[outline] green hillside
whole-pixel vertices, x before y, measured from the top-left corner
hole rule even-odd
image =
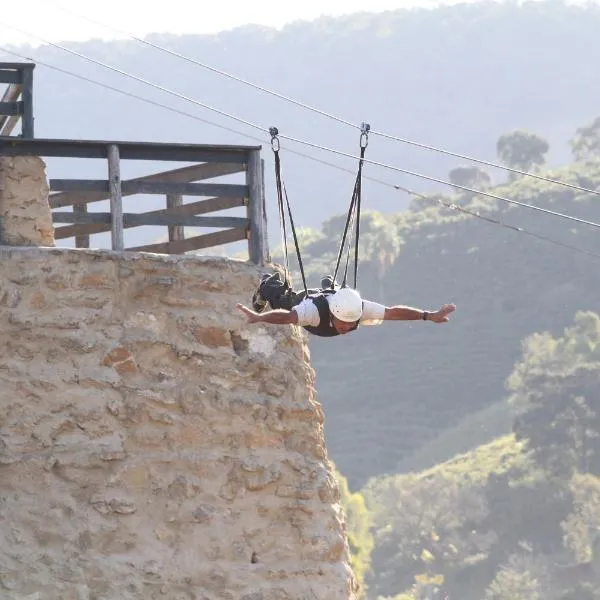
[[[503,411],[504,418],[488,417],[496,423],[482,436],[487,421],[480,421],[472,435],[461,423],[468,418],[475,428],[479,415],[502,402],[506,395],[505,382],[520,352],[522,340],[535,331],[560,332],[579,310],[596,309],[599,289],[597,278],[590,275],[599,267],[597,258],[453,211],[433,202],[425,209],[425,201],[418,200],[410,211],[386,216],[366,215],[363,234],[366,260],[361,264],[359,287],[366,297],[389,304],[406,304],[433,310],[445,302],[455,302],[458,308],[448,324],[437,326],[425,323],[388,323],[333,340],[310,339],[312,358],[317,374],[317,388],[327,414],[326,431],[332,456],[353,487],[360,487],[369,477],[395,472],[400,463],[405,468],[414,468],[443,459],[505,432],[511,411]],[[597,229],[495,200],[465,194],[444,199],[505,223],[600,254]],[[516,201],[594,221],[597,215],[595,195],[524,177],[508,184],[491,188],[490,192]],[[324,239],[305,233],[304,260],[314,268],[313,283],[317,281],[317,272],[334,263],[335,244],[329,230],[342,226],[341,218],[328,220],[322,228],[331,236]],[[600,188],[600,162],[581,161],[541,174],[591,189]],[[382,222],[395,227],[399,254],[382,278],[378,278],[377,250],[368,244],[391,244],[385,236],[380,236]],[[458,428],[462,436],[446,446],[447,455],[428,458],[421,453],[418,464],[410,465],[410,456],[432,443],[448,428]]]
[[[432,467],[413,474],[396,474],[371,478],[359,494],[366,500],[366,511],[350,512],[352,529],[357,532],[359,523],[372,523],[368,531],[361,534],[362,546],[373,550],[361,559],[366,569],[365,599],[413,600],[459,598],[466,600],[592,600],[600,597],[600,403],[597,390],[600,383],[600,316],[593,312],[579,312],[560,335],[539,332],[527,337],[507,383],[512,407],[515,412],[514,431]]]

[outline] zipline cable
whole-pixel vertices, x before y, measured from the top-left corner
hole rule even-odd
[[[240,83],[295,105],[302,108],[316,113],[351,127],[360,129],[360,127],[342,118],[309,105],[290,97],[226,72],[183,54],[172,50],[164,46],[157,44],[126,31],[62,6],[58,3],[49,1],[43,4],[51,4],[63,11],[78,17],[94,24],[127,36],[136,41],[160,51]]]
[[[197,115],[181,110],[122,89],[57,66],[44,61],[39,60],[0,46],[0,50],[8,54],[50,69],[76,78],[120,94],[187,117],[261,143],[265,143],[265,139],[226,126],[203,118]],[[287,149],[286,151],[301,157],[350,174],[355,174],[355,171],[342,166],[293,149]],[[370,176],[363,175],[363,178],[393,189],[400,190],[398,186],[389,182]]]
[[[55,43],[49,41],[39,36],[31,34],[23,30],[0,21],[0,25],[10,28],[40,40],[56,48],[135,80],[149,86],[195,104],[224,116],[261,131],[266,131],[261,126],[189,97],[122,70],[118,68]],[[437,178],[418,173],[369,159],[363,159],[364,163],[370,164],[423,179],[509,203],[517,205],[565,219],[595,227],[600,229],[600,224],[529,204],[510,199],[497,195],[456,184]],[[361,160],[360,157],[338,150],[304,140],[285,135],[280,135],[281,138],[300,144],[357,160]]]
[[[124,90],[54,65],[24,55],[4,47],[0,46],[0,50],[10,55],[39,64],[48,68],[115,92],[208,124],[260,142],[265,141],[260,138],[227,127],[207,120],[200,117]],[[458,211],[481,220],[501,226],[568,249],[600,259],[600,255],[582,248],[561,242],[545,236],[531,232],[522,227],[511,225],[466,209],[454,203],[448,203],[436,197],[433,201],[450,209]],[[431,201],[430,197],[397,184],[393,184],[370,176],[363,175],[362,177],[398,191],[402,191],[412,196]],[[338,170],[354,174],[351,170],[336,164],[290,149],[288,152]],[[477,195],[482,192],[473,190]]]
[[[427,196],[400,186],[394,186],[398,189],[408,194],[421,199],[437,203],[449,209],[457,211],[493,224],[527,235],[536,239],[557,245],[566,249],[572,250],[592,257],[600,259],[600,254],[569,244],[551,238],[531,231],[519,226],[509,224],[494,218],[482,215],[478,212],[471,211],[455,203],[446,202],[438,198],[431,198]]]
[[[40,36],[35,35],[13,25],[9,25],[0,20],[0,25],[26,35],[30,36],[43,42],[48,45],[102,67],[171,95],[192,103],[253,128],[263,131],[265,130],[258,125],[221,110],[160,85],[135,75],[91,57],[50,41]]]
[[[494,199],[502,201],[547,214],[569,220],[588,225],[596,228],[600,228],[600,224],[595,222],[579,218],[569,215],[537,206],[521,202],[491,193],[456,184],[437,178],[397,167],[396,166],[369,159],[364,159],[364,162],[370,164],[426,180],[438,183]],[[348,153],[303,140],[286,136],[280,136],[283,138],[318,149],[330,152],[338,155],[356,159],[360,158]]]
[[[113,66],[45,39],[41,37],[27,32],[19,28],[0,21],[0,25],[10,28],[40,40],[56,48],[135,80],[149,86],[195,104],[224,116],[261,131],[266,131],[261,126],[194,99],[132,74]],[[437,178],[417,173],[391,165],[369,159],[363,159],[363,162],[391,170],[466,191],[524,207],[569,220],[599,228],[600,224],[529,204],[516,201],[497,195],[456,184]],[[360,157],[338,150],[300,139],[280,134],[280,138],[356,160],[360,160]]]
[[[58,2],[46,1],[63,11],[94,24],[127,36],[138,42],[232,80],[297,106],[353,128],[361,127],[339,116],[322,110],[270,89],[229,73],[223,70],[158,44],[146,40],[126,31],[62,6]],[[461,159],[514,173],[568,188],[600,196],[600,191],[534,173],[451,151],[431,145],[372,129],[371,134],[384,138]]]

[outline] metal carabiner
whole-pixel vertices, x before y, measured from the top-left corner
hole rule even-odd
[[[368,134],[370,130],[370,124],[364,122],[361,124],[361,128],[360,145],[361,149],[365,149],[367,147],[368,143]]]
[[[279,132],[277,128],[278,127],[270,127],[269,132],[271,136],[271,145],[272,149],[274,152],[278,152],[280,148],[280,144],[278,136]]]

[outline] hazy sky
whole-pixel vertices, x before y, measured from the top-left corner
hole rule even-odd
[[[99,2],[76,0],[33,0],[25,2],[3,0],[0,15],[0,22],[20,28],[55,42],[66,41],[79,41],[95,38],[112,39],[120,35],[99,25],[91,23],[66,11],[72,11],[114,26],[140,37],[153,32],[186,33],[212,33],[252,23],[278,27],[295,20],[311,20],[323,15],[333,16],[362,11],[368,7],[369,13],[415,6],[432,7],[441,4],[458,3],[458,0],[281,0],[199,0],[170,0],[166,2],[154,2],[147,0],[103,0]],[[25,43],[39,45],[37,41],[0,24],[0,45]]]

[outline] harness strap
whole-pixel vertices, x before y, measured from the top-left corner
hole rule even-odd
[[[333,279],[335,281],[339,268],[347,237],[348,239],[348,245],[343,279],[341,287],[347,286],[347,276],[350,257],[350,239],[354,230],[354,226],[356,226],[355,241],[354,266],[354,287],[356,290],[357,284],[359,246],[360,224],[360,214],[362,183],[362,170],[364,162],[365,151],[368,144],[368,132],[370,128],[369,124],[363,123],[361,128],[360,149],[360,157],[358,169],[350,205],[347,216],[344,230],[339,250],[335,269]],[[350,228],[350,236],[347,235]]]
[[[302,259],[293,218],[290,204],[286,189],[281,176],[281,163],[279,153],[280,146],[278,136],[278,131],[276,127],[271,127],[269,131],[271,135],[271,142],[275,163],[275,172],[278,201],[278,209],[280,221],[280,228],[282,236],[282,242],[284,253],[285,280],[291,282],[291,278],[289,268],[289,261],[287,245],[287,232],[285,220],[285,215],[284,198],[287,209],[299,267],[306,296],[308,296],[308,291]]]

